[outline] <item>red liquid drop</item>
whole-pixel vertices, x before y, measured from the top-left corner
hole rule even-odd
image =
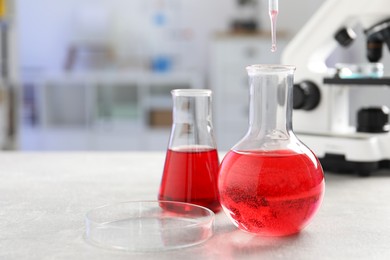
[[[219,201],[218,188],[218,175],[219,163],[218,154],[216,149],[206,149],[192,148],[194,149],[180,150],[172,150],[168,149],[165,164],[158,200],[178,201],[191,203],[206,207],[217,213],[221,208]]]
[[[316,157],[310,157],[305,154],[298,154],[292,151],[284,150],[285,151],[261,152],[247,152],[239,153],[231,151],[226,155],[220,169],[220,180],[219,184],[221,203],[228,215],[239,228],[249,232],[270,236],[279,236],[297,233],[309,222],[321,204],[324,190],[324,179],[322,169]]]

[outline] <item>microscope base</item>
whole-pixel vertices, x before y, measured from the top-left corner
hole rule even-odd
[[[297,135],[307,146],[315,152],[321,163],[324,170],[339,173],[356,173],[360,176],[368,176],[373,172],[382,169],[390,169],[390,134],[386,133],[374,134],[365,134],[361,133],[341,135],[325,134],[319,135],[302,133]]]
[[[326,154],[325,157],[319,159],[324,170],[324,171],[328,171],[336,173],[357,173],[358,175],[363,177],[370,176],[372,172],[377,171],[381,169],[390,169],[390,160],[386,160],[370,162],[358,162],[350,161],[346,160],[344,155]]]

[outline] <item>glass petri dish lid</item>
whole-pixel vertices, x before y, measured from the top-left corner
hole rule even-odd
[[[130,251],[160,251],[183,248],[197,245],[204,242],[211,237],[213,233],[215,214],[207,208],[192,204],[180,202],[168,201],[134,201],[102,206],[91,210],[86,215],[86,230],[85,237],[88,242],[94,245],[106,248]]]

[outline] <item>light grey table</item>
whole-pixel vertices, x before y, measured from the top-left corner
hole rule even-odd
[[[84,215],[90,209],[101,205],[133,200],[155,200],[159,185],[165,156],[165,153],[95,152],[20,153],[2,152],[0,156],[0,259],[184,259],[375,259],[390,259],[390,172],[380,172],[368,178],[362,178],[352,175],[326,174],[326,193],[322,207],[312,223],[298,235],[284,238],[267,238],[254,236],[238,230],[229,222],[223,213],[219,213],[216,218],[216,228],[214,236],[205,243],[185,249],[154,253],[132,253],[103,249],[88,244],[84,239]]]

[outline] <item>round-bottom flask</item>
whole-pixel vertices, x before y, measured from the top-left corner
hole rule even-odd
[[[252,65],[247,68],[250,81],[250,112],[249,129],[245,137],[234,146],[226,155],[221,164],[219,172],[219,189],[221,205],[228,216],[237,227],[245,231],[267,236],[283,236],[297,233],[309,223],[319,208],[323,198],[324,190],[324,177],[321,165],[314,153],[301,142],[292,131],[292,92],[294,67],[277,65]]]

